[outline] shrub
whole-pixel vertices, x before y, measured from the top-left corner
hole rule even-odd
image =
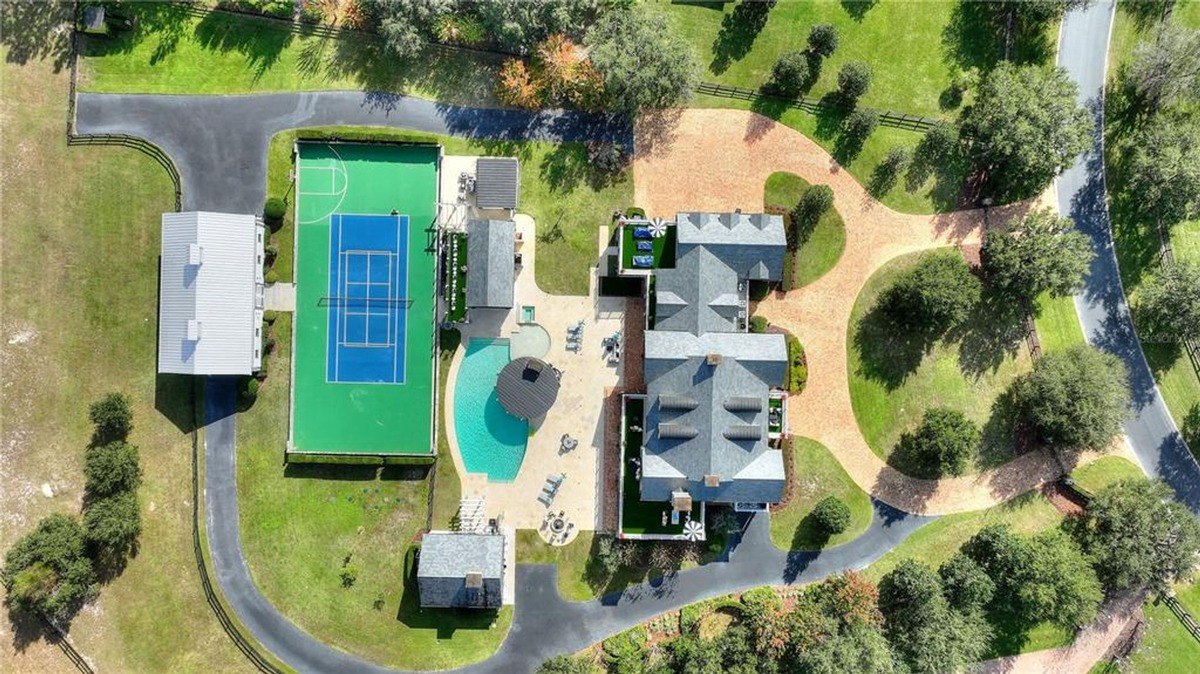
[[[810,230],[816,226],[820,219],[834,205],[834,194],[832,188],[827,185],[813,185],[806,189],[793,209],[791,215],[794,229]],[[797,245],[802,238],[798,231],[793,234],[793,242]]]
[[[839,42],[839,36],[836,28],[833,24],[827,23],[821,23],[813,26],[810,31],[808,38],[808,44],[809,48],[813,53],[823,57],[829,57],[836,49]]]
[[[935,253],[924,256],[916,265],[900,275],[879,299],[881,306],[895,323],[915,327],[936,335],[963,321],[980,298],[982,286],[959,253]]]
[[[274,324],[278,318],[278,312],[274,310],[265,310],[263,316],[264,322],[270,325]]]
[[[269,269],[265,274],[264,279],[267,284],[273,284],[279,282],[279,277],[278,272],[274,269]]]
[[[844,502],[835,496],[830,495],[824,498],[816,504],[811,514],[817,526],[825,533],[831,535],[842,533],[847,529],[850,523],[851,515],[849,508]]]
[[[1048,353],[1034,362],[1033,370],[1014,384],[1016,403],[1021,416],[1044,442],[1053,446],[1075,449],[1103,449],[1120,431],[1121,425],[1127,415],[1130,396],[1127,371],[1123,363],[1114,355],[1083,345],[1063,351]]]
[[[789,363],[788,391],[795,393],[803,392],[807,379],[807,366],[806,355],[802,344],[795,335],[788,334],[786,340]]]
[[[765,333],[769,324],[769,320],[762,316],[752,316],[749,321],[749,331],[752,333]]]
[[[105,445],[93,447],[87,450],[84,463],[85,491],[89,498],[98,498],[129,491],[135,490],[141,482],[142,472],[140,468],[139,452],[137,447],[122,441],[114,441]]]
[[[541,103],[541,92],[531,73],[523,60],[511,57],[503,62],[498,73],[496,94],[502,104],[523,108],[533,109],[539,107]]]
[[[465,13],[441,16],[434,24],[434,32],[439,42],[456,45],[476,46],[482,43],[486,37],[484,26],[477,18]]]
[[[958,149],[959,139],[954,127],[947,123],[942,122],[935,125],[926,132],[917,146],[916,157],[918,161],[934,165],[943,163],[951,157]]]
[[[594,670],[591,664],[585,660],[565,655],[558,655],[542,662],[535,671],[535,674],[591,674]]]
[[[88,503],[84,511],[83,523],[86,541],[106,555],[123,555],[132,548],[141,532],[141,521],[136,491],[122,491]]]
[[[260,386],[260,382],[256,379],[252,377],[246,377],[243,381],[239,394],[243,402],[248,403],[253,403],[256,399]]]
[[[608,671],[614,674],[640,674],[643,670],[646,657],[646,646],[648,639],[648,635],[644,627],[638,626],[602,641],[603,659],[609,666]]]
[[[798,50],[782,54],[774,65],[769,85],[771,91],[782,96],[795,97],[802,93],[806,84],[811,77],[811,73],[806,55]]]
[[[132,411],[129,401],[122,393],[116,392],[109,394],[89,407],[89,418],[95,428],[95,436],[98,441],[103,442],[125,439],[132,430]]]
[[[645,210],[639,207],[633,206],[626,209],[625,214],[627,217],[634,218],[639,218],[643,219],[647,216]]]
[[[320,24],[324,19],[324,11],[317,0],[302,0],[299,13],[299,18],[301,22],[309,24]]]
[[[16,541],[6,554],[4,566],[0,571],[0,579],[7,592],[7,600],[15,610],[28,612],[39,612],[56,619],[67,617],[92,590],[93,580],[92,563],[85,553],[84,532],[75,518],[62,514],[53,514],[41,520],[34,530]]]
[[[841,95],[852,103],[856,102],[861,96],[865,95],[870,86],[872,75],[869,67],[866,63],[859,61],[850,61],[843,65],[838,74],[838,89]]]
[[[981,439],[981,432],[977,425],[957,410],[935,406],[925,411],[922,421],[913,433],[904,433],[899,444],[914,458],[924,474],[934,477],[949,475],[958,476],[966,472],[968,463]]]
[[[588,161],[595,169],[606,175],[615,175],[621,172],[627,165],[628,159],[624,146],[616,143],[604,142],[589,142],[587,145]]]
[[[279,225],[281,225],[285,217],[287,209],[287,205],[284,199],[277,197],[270,197],[265,203],[263,211],[263,217],[265,222],[270,225],[272,231],[277,231]]]
[[[264,247],[264,256],[268,265],[272,264],[278,255],[278,248],[272,244],[266,244]]]

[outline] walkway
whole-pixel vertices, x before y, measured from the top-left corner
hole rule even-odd
[[[755,213],[763,208],[763,187],[770,173],[788,171],[814,184],[827,184],[834,190],[835,206],[847,224],[846,249],[833,269],[814,283],[788,293],[772,295],[759,304],[756,312],[797,335],[806,348],[809,376],[805,391],[789,400],[789,425],[793,434],[818,440],[832,451],[860,487],[877,498],[909,512],[942,514],[987,508],[1060,476],[1062,470],[1047,452],[1028,453],[999,468],[976,475],[935,481],[912,478],[890,467],[868,445],[859,428],[851,405],[847,356],[847,328],[855,299],[868,278],[882,265],[900,255],[937,246],[979,243],[984,214],[978,210],[928,216],[897,213],[877,201],[817,143],[788,127],[751,112],[719,109],[688,109],[681,113],[669,144],[641,154],[634,164],[635,201],[653,216],[673,217],[677,211],[702,210],[728,211],[737,208]],[[1001,222],[1029,207],[1025,204],[992,211],[988,217]]]
[[[295,312],[295,285],[291,283],[276,282],[265,286],[264,291],[264,309],[270,311]]]
[[[1155,383],[1132,324],[1114,250],[1106,198],[1105,169],[1103,159],[1103,113],[1108,41],[1115,9],[1114,0],[1109,0],[1067,13],[1062,28],[1058,62],[1079,86],[1079,101],[1093,111],[1098,126],[1093,147],[1056,180],[1059,211],[1073,218],[1077,227],[1091,238],[1095,257],[1081,293],[1074,299],[1088,342],[1119,357],[1128,367],[1133,394],[1133,412],[1124,429],[1144,471],[1167,482],[1190,509],[1200,513],[1200,469],[1182,438]]]

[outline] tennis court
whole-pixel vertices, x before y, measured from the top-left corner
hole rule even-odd
[[[359,143],[300,142],[298,146],[296,193],[296,310],[293,397],[290,451],[296,453],[389,455],[393,454],[428,455],[433,452],[434,340],[434,283],[436,256],[432,226],[436,212],[438,147]]]

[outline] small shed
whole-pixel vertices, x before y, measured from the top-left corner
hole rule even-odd
[[[468,307],[501,308],[511,308],[514,303],[515,261],[515,225],[512,221],[492,220],[472,220],[467,223],[468,246],[467,253],[467,281],[466,302]]]
[[[538,358],[530,357],[522,357],[510,361],[500,372],[496,386],[497,395],[500,403],[511,415],[528,420],[540,418],[546,414],[555,402],[560,386],[560,372],[548,363]]]
[[[476,205],[482,209],[502,209],[515,210],[518,206],[519,182],[519,166],[516,158],[482,157],[476,161]]]
[[[417,580],[421,606],[432,608],[465,608],[498,609],[503,605],[505,538],[503,534],[486,534],[433,531],[423,535],[418,564]]]

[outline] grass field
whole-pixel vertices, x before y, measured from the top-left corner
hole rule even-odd
[[[1155,604],[1153,599],[1148,599],[1143,609],[1147,625],[1141,642],[1129,659],[1128,666],[1122,671],[1137,674],[1156,674],[1166,672],[1181,672],[1192,671],[1200,657],[1200,645],[1179,620],[1164,603]]]
[[[301,146],[297,241],[296,377],[292,431],[293,452],[431,455],[433,378],[432,363],[436,253],[429,245],[429,227],[435,218],[437,186],[437,148],[432,146],[379,146],[307,144]],[[406,270],[407,288],[404,294],[412,303],[403,310],[407,317],[399,353],[405,362],[402,384],[360,384],[327,382],[327,336],[330,307],[319,306],[319,299],[331,295],[330,280],[331,213],[387,215],[393,208],[409,218]],[[327,164],[346,172],[344,191],[324,184],[305,186],[305,180],[314,181],[328,174]],[[404,409],[409,413],[397,416],[396,409]]]
[[[496,614],[448,613],[420,610],[415,588],[404,584],[404,554],[425,526],[430,479],[423,467],[280,465],[287,426],[287,364],[292,351],[288,331],[277,326],[277,350],[272,355],[273,369],[252,408],[239,416],[237,429],[239,513],[243,547],[253,578],[264,595],[286,616],[319,640],[388,666],[422,669],[442,669],[478,661],[493,653],[506,634],[512,615],[510,607]],[[352,567],[357,577],[348,588],[340,574]],[[439,482],[438,489],[454,487]]]
[[[191,453],[192,383],[185,378],[155,377],[160,213],[173,207],[172,183],[159,165],[134,149],[66,146],[64,134],[69,74],[62,67],[66,42],[53,29],[69,15],[52,5],[37,3],[21,7],[5,6],[0,51],[0,125],[8,142],[0,160],[0,271],[0,369],[4,383],[0,393],[0,552],[34,527],[39,518],[55,512],[78,514],[83,488],[82,463],[91,432],[86,405],[113,390],[127,394],[134,407],[134,428],[130,440],[140,448],[144,482],[140,489],[142,531],[138,553],[118,577],[100,588],[98,601],[84,608],[70,625],[70,641],[98,671],[234,672],[251,670],[247,661],[224,632],[204,599],[192,545]],[[6,618],[0,631],[0,670],[16,672],[63,672],[75,669],[60,649],[42,640],[26,641],[30,633]],[[55,490],[53,499],[40,494],[43,483]]]
[[[1035,327],[1043,352],[1061,351],[1074,346],[1086,344],[1072,296],[1052,297],[1048,294],[1044,294],[1037,299],[1036,306]]]
[[[874,3],[780,2],[768,13],[764,25],[758,26],[746,8],[734,3],[668,3],[661,0],[655,6],[663,9],[676,33],[689,42],[699,57],[704,80],[754,89],[767,82],[776,59],[785,52],[805,49],[809,28],[818,23],[833,23],[839,31],[839,45],[834,54],[825,60],[807,95],[820,97],[837,89],[837,72],[843,64],[854,59],[868,63],[873,73],[871,88],[861,101],[863,105],[934,117],[949,117],[958,111],[948,91],[955,67],[989,67],[999,60],[1003,48],[1002,33],[986,23],[970,4],[942,0],[915,4],[890,0]],[[1045,34],[1017,46],[1017,60],[1053,60],[1056,26],[1050,26]]]
[[[793,253],[789,250],[790,267],[793,271],[793,287],[800,287],[815,281],[835,266],[845,248],[845,223],[835,208],[830,208],[810,231],[803,233],[798,250]],[[792,227],[790,213],[810,184],[799,176],[785,172],[777,172],[769,176],[764,188],[764,206],[768,212],[784,213],[785,227]],[[789,266],[785,260],[785,270]]]
[[[876,301],[900,273],[928,255],[959,255],[958,251],[947,249],[910,254],[893,260],[876,272],[861,289],[851,316],[848,341],[851,397],[856,419],[872,450],[903,472],[916,473],[913,462],[894,451],[901,434],[918,426],[924,411],[934,406],[948,406],[964,413],[981,427],[984,437],[974,462],[977,470],[1002,464],[1013,457],[1012,414],[1003,394],[1017,377],[1033,367],[1018,327],[985,302],[975,309],[965,323],[966,329],[956,329],[932,343],[918,335],[902,334],[875,309]]]
[[[1159,237],[1152,224],[1144,222],[1140,215],[1141,205],[1136,196],[1127,193],[1124,161],[1138,118],[1129,114],[1130,104],[1127,92],[1121,84],[1121,73],[1128,63],[1137,42],[1152,38],[1158,28],[1158,11],[1146,4],[1146,13],[1137,12],[1137,5],[1120,3],[1116,16],[1109,56],[1110,69],[1106,116],[1106,162],[1114,243],[1125,290],[1135,308],[1140,285],[1153,273],[1158,261]],[[1200,377],[1179,345],[1159,343],[1143,340],[1142,348],[1165,401],[1176,423],[1182,427],[1189,413],[1200,415]],[[1200,219],[1172,225],[1169,235],[1176,259],[1200,264]],[[1200,3],[1180,3],[1172,12],[1172,22],[1192,28],[1200,28]],[[1200,452],[1194,445],[1193,452]]]
[[[597,261],[597,238],[599,226],[609,224],[611,212],[629,207],[633,199],[632,173],[627,170],[614,177],[597,175],[586,161],[586,150],[581,143],[556,144],[543,142],[483,141],[384,128],[327,127],[305,130],[305,135],[333,134],[343,138],[441,143],[446,154],[516,156],[520,161],[520,211],[534,217],[539,237],[535,275],[539,287],[548,293],[582,295],[587,293],[589,268]],[[268,195],[294,200],[289,181],[292,148],[297,136],[296,130],[276,134],[269,147]],[[292,227],[290,214],[279,234],[281,261],[289,244],[288,233]],[[555,222],[559,233],[551,234]]]
[[[192,94],[217,94],[334,89],[363,89],[391,91],[451,102],[494,106],[494,79],[501,57],[469,52],[431,50],[406,65],[386,56],[377,41],[364,34],[337,40],[296,31],[278,21],[224,13],[196,16],[177,4],[156,2],[127,4],[125,11],[136,13],[139,23],[136,30],[115,38],[88,38],[83,45],[85,58],[81,59],[81,87],[87,91]]]
[[[777,547],[784,550],[816,550],[837,545],[851,540],[862,534],[871,523],[873,512],[869,496],[857,487],[829,450],[816,441],[806,438],[794,438],[792,475],[797,484],[795,494],[785,508],[771,512],[771,539]],[[809,516],[816,503],[830,495],[837,497],[849,506],[852,521],[843,533],[829,537],[817,527]]]
[[[1117,456],[1105,456],[1073,470],[1069,475],[1080,488],[1092,493],[1096,493],[1112,483],[1125,479],[1144,478],[1145,476],[1140,467],[1125,458]]]

